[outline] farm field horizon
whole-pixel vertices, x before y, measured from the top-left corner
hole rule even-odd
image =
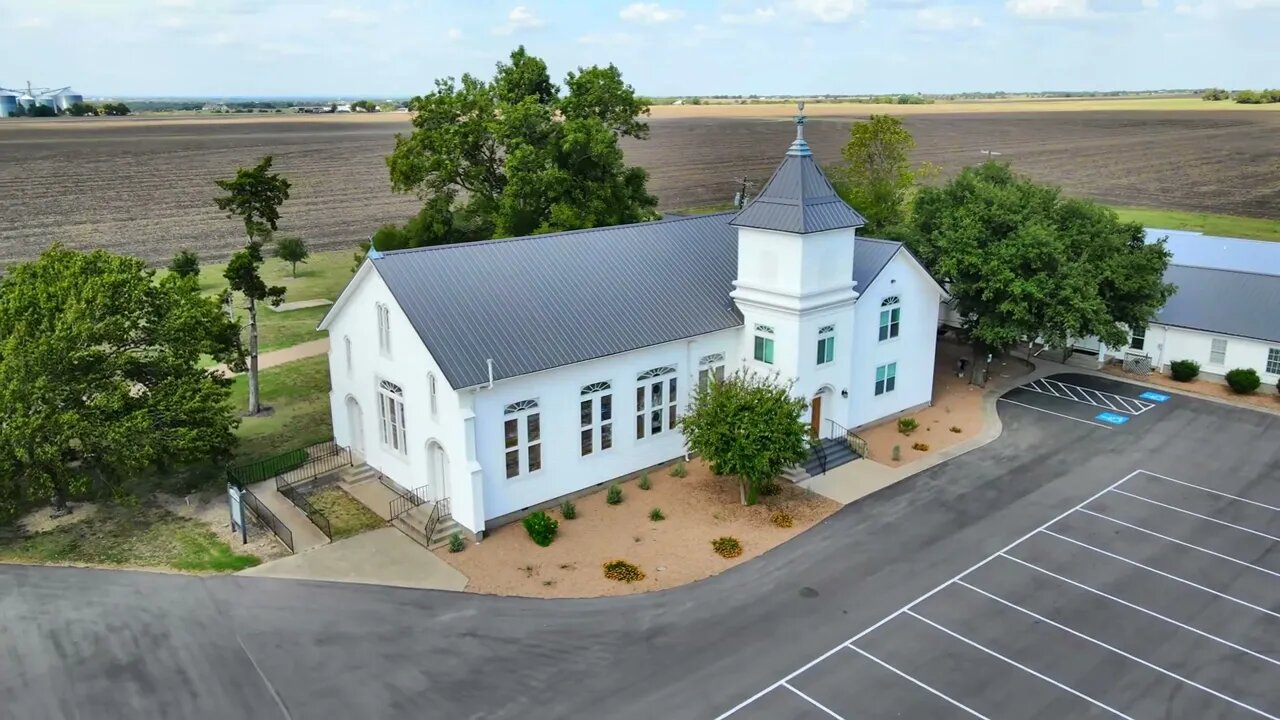
[[[206,261],[222,260],[243,243],[242,228],[213,207],[214,182],[270,153],[293,184],[293,196],[283,207],[281,233],[302,236],[314,251],[351,248],[386,222],[403,222],[421,207],[416,196],[391,193],[385,158],[393,150],[395,134],[411,129],[407,114],[366,116],[156,116],[0,123],[0,218],[0,267],[34,257],[54,241],[79,249],[102,248],[163,263],[179,248],[191,247]],[[1280,111],[1168,99],[1164,100],[1000,101],[915,106],[810,104],[806,135],[821,163],[837,165],[852,121],[876,112],[903,116],[918,145],[911,160],[939,165],[942,179],[984,159],[981,150],[996,151],[1020,173],[1062,186],[1065,192],[1124,207],[1239,216],[1280,222],[1280,143]],[[792,106],[778,105],[654,106],[648,141],[623,140],[627,161],[650,171],[649,189],[664,212],[729,203],[741,175],[762,184],[790,142]]]

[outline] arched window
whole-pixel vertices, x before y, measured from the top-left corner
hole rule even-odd
[[[883,341],[898,337],[900,328],[900,299],[898,295],[885,297],[882,301],[879,322],[879,340]]]
[[[391,342],[389,310],[386,304],[382,303],[377,303],[376,308],[379,339],[379,348],[382,355],[389,357],[391,353]]]
[[[352,344],[349,336],[344,336],[344,347],[346,366],[346,373],[349,379],[353,373],[353,363]]]
[[[678,385],[675,366],[662,366],[640,373],[637,377],[636,400],[636,438],[641,439],[647,436],[653,436],[675,428],[677,417],[677,395]]]
[[[521,475],[535,472],[541,469],[540,414],[536,398],[507,405],[504,411],[504,444],[506,477],[510,479]]]
[[[580,388],[580,450],[583,457],[597,451],[609,450],[612,446],[612,397],[611,382],[604,381],[590,384]]]
[[[381,425],[381,439],[383,446],[402,455],[407,454],[404,398],[402,389],[396,384],[384,380],[379,383],[378,394]]]
[[[428,381],[429,395],[430,411],[433,418],[437,415],[438,411],[437,388],[437,381],[434,373],[428,373],[427,377]]]

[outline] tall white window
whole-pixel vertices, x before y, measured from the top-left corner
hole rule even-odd
[[[384,380],[379,383],[378,394],[381,425],[381,439],[383,446],[402,455],[407,454],[404,401],[403,392],[399,386]]]
[[[346,373],[349,379],[353,373],[353,361],[352,344],[349,336],[344,336],[344,346],[346,369]]]
[[[875,390],[874,393],[877,396],[893,391],[896,386],[896,362],[883,365],[876,368]]]
[[[1209,358],[1210,364],[1219,365],[1224,365],[1227,347],[1227,340],[1222,338],[1214,338],[1211,342],[1211,348]]]
[[[883,341],[898,337],[900,326],[900,296],[890,296],[882,299],[879,321],[879,340]]]
[[[638,375],[636,393],[636,438],[641,439],[648,436],[653,436],[675,428],[677,419],[677,385],[676,368],[672,366],[663,366],[646,371]]]
[[[819,366],[833,361],[834,357],[835,339],[834,335],[835,325],[828,325],[820,328],[817,344],[817,356],[816,361]]]
[[[725,353],[715,353],[701,358],[699,362],[698,382],[699,392],[705,392],[709,387],[712,380],[718,383],[724,381],[725,373]]]
[[[386,356],[390,356],[391,352],[391,339],[389,310],[386,304],[382,303],[376,303],[378,330],[379,348],[382,355]]]
[[[582,457],[598,451],[609,450],[612,446],[612,391],[610,382],[598,382],[580,388],[580,448]]]
[[[754,360],[767,364],[773,364],[774,360],[774,340],[772,336],[774,332],[774,327],[758,324],[755,327],[753,354]]]
[[[1131,330],[1130,348],[1136,350],[1143,350],[1145,345],[1145,339],[1146,327],[1138,327]]]
[[[433,418],[437,416],[438,410],[438,404],[437,381],[436,376],[432,372],[427,375],[429,395],[430,411]]]
[[[535,399],[522,401],[505,406],[504,429],[505,469],[507,479],[541,470],[540,414],[538,410],[538,401]]]
[[[1269,348],[1266,366],[1266,372],[1273,374],[1280,374],[1280,348]]]

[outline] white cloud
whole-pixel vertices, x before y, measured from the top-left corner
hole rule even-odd
[[[946,6],[932,6],[918,9],[915,13],[917,24],[927,30],[948,31],[983,27],[983,20],[972,12],[961,8]]]
[[[863,13],[867,6],[866,0],[792,0],[792,7],[801,14],[809,15],[824,23],[839,23],[847,21],[855,15]]]
[[[37,29],[46,27],[50,24],[44,18],[36,17],[29,17],[16,21],[13,26],[16,29]]]
[[[508,15],[506,23],[494,29],[495,33],[501,35],[509,35],[521,29],[531,29],[543,26],[545,22],[534,14],[534,12],[525,6],[521,5],[512,9]]]
[[[656,3],[644,3],[636,2],[625,7],[619,12],[619,16],[623,21],[644,24],[659,24],[681,19],[684,15],[684,11],[676,8],[665,8]]]
[[[610,33],[590,33],[580,36],[577,40],[578,44],[589,45],[593,45],[609,47],[628,46],[637,44],[638,40],[637,36],[622,32],[612,32]]]
[[[365,26],[373,24],[378,19],[375,15],[358,7],[335,7],[330,10],[327,17],[332,20],[348,24]]]
[[[721,21],[727,24],[740,24],[747,25],[764,24],[773,20],[776,15],[776,10],[771,6],[766,7],[759,7],[749,12],[739,13],[725,13],[720,16]]]
[[[460,40],[463,36],[463,32],[458,28],[450,28],[446,34],[447,39],[451,41],[456,41]]]
[[[1031,19],[1073,19],[1087,17],[1092,14],[1087,0],[1007,0],[1006,7],[1012,13],[1020,17]]]

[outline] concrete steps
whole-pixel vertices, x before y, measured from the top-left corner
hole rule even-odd
[[[826,471],[857,459],[858,455],[851,449],[848,443],[842,439],[829,438],[822,441],[821,446],[826,458]],[[823,464],[816,448],[802,467],[807,476],[812,477],[823,473]]]
[[[432,550],[448,545],[450,535],[455,532],[465,535],[464,529],[451,517],[440,518],[430,539],[425,534],[426,525],[430,518],[433,507],[433,503],[425,503],[392,520],[392,525],[403,532],[420,545]]]

